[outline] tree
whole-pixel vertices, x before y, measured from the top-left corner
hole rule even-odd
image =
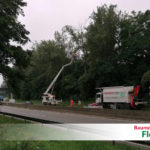
[[[116,6],[112,5],[108,7],[105,5],[102,6],[97,8],[97,11],[92,13],[91,18],[91,22],[87,28],[86,29],[87,31],[85,35],[86,39],[86,45],[88,57],[87,56],[88,68],[89,68],[87,73],[83,74],[80,78],[80,88],[85,98],[90,98],[94,97],[95,92],[95,88],[101,86],[109,86],[113,85],[118,84],[116,77],[115,65],[116,63],[116,46],[115,48],[118,39],[119,31],[118,32],[119,22],[120,12],[117,13],[116,8]]]
[[[119,65],[123,67],[121,68],[126,68],[126,71],[124,71],[124,78],[125,82],[132,84],[139,84],[141,80],[142,75],[148,70],[149,70],[150,64],[150,42],[149,44],[150,36],[150,11],[148,10],[144,12],[145,13],[139,12],[137,13],[133,11],[132,14],[128,15],[129,14],[124,15],[124,16],[121,21],[120,36],[119,34],[120,41],[119,52],[118,50]]]
[[[84,66],[84,70],[86,73],[88,69],[87,65],[87,61],[88,53],[86,46],[86,39],[85,35],[86,31],[84,27],[80,26],[79,28],[75,28],[71,26],[67,25],[62,28],[62,33],[56,32],[55,33],[55,39],[58,44],[59,45],[60,45],[64,47],[67,53],[67,56],[70,57],[71,57],[73,53],[77,53],[76,54],[82,61]]]
[[[93,12],[93,13],[91,16],[92,21],[91,22],[89,26],[87,28],[87,35],[86,33],[87,41],[87,46],[90,54],[89,55],[89,61],[94,62],[96,63],[100,61],[103,62],[111,61],[111,62],[115,59],[116,51],[115,46],[117,42],[118,31],[119,23],[119,19],[120,13],[117,13],[116,10],[116,6],[112,5],[111,4],[108,8],[106,5],[101,6],[103,7],[98,7],[97,10],[97,12]]]
[[[61,98],[74,98],[89,99],[94,98],[95,92],[95,88],[100,87],[107,86],[130,85],[139,84],[143,73],[142,83],[147,84],[149,81],[149,72],[145,75],[144,73],[148,71],[150,67],[150,20],[150,11],[142,12],[127,14],[117,11],[114,5],[107,6],[107,4],[97,8],[97,11],[92,13],[91,18],[91,22],[87,28],[81,28],[77,29],[70,26],[64,26],[61,33],[57,32],[55,34],[55,40],[43,41],[40,43],[36,43],[31,54],[31,64],[20,73],[20,65],[26,66],[25,60],[18,60],[24,58],[26,59],[30,57],[23,52],[25,51],[15,51],[17,55],[13,55],[15,52],[10,50],[11,45],[6,48],[7,52],[11,52],[12,55],[6,55],[7,61],[1,65],[1,70],[6,73],[10,74],[11,76],[8,81],[16,94],[22,98],[31,99],[41,99],[41,96],[60,69],[62,65],[67,63],[73,52],[83,53],[83,58],[77,59],[73,65],[65,69],[55,84],[54,92]],[[11,62],[16,65],[10,71],[8,65]],[[26,36],[28,32],[24,33],[26,38],[23,37],[24,41],[22,44],[28,40]],[[23,82],[19,80],[25,73],[25,78]],[[18,49],[18,46],[14,47]]]
[[[10,64],[17,66],[21,68],[27,66],[29,59],[29,57],[28,52],[23,51],[22,47],[21,46],[29,41],[29,38],[26,36],[30,33],[25,29],[25,26],[20,23],[17,19],[18,15],[24,15],[23,12],[22,7],[26,6],[26,3],[21,0],[1,0],[0,5],[0,30],[1,28],[0,36],[0,73],[4,74],[2,75],[6,77],[7,77],[11,74],[13,70],[9,67],[9,63]]]
[[[41,99],[41,97],[47,88],[62,66],[64,64],[69,60],[66,58],[66,54],[63,48],[62,50],[55,42],[55,41],[50,40],[48,41],[43,41],[39,43],[36,43],[34,48],[33,49],[30,65],[26,68],[24,72],[25,74],[25,79],[23,83],[20,88],[21,93],[23,94],[21,96],[24,100],[25,98],[28,99],[30,98],[35,99]],[[57,82],[55,86],[56,88],[57,86]]]
[[[80,28],[78,29],[76,29],[71,26],[65,26],[64,29],[64,31],[70,35],[70,41],[73,43],[74,47],[73,52],[77,53],[78,55],[82,55],[83,65],[84,63],[84,69],[85,73],[86,73],[88,69],[87,65],[87,61],[88,53],[86,46],[86,39],[85,35],[86,31],[84,27],[80,26]]]
[[[146,72],[145,72],[142,77],[141,82],[141,83],[144,88],[148,88],[150,85],[150,70]]]
[[[84,68],[82,60],[76,60],[72,65],[64,70],[61,80],[59,81],[57,85],[58,85],[57,92],[59,96],[64,99],[69,99],[67,98],[71,99],[72,98],[76,100],[80,98],[80,99],[83,98],[83,93],[79,87],[80,85],[80,76],[82,76],[84,72]]]

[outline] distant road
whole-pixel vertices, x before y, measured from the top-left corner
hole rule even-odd
[[[111,118],[98,116],[94,116],[81,114],[65,112],[48,111],[42,110],[33,110],[25,108],[21,108],[8,106],[2,106],[4,105],[0,106],[0,112],[2,112],[20,115],[23,116],[35,118],[40,119],[56,122],[63,123],[145,123],[142,121],[137,121],[122,119]]]

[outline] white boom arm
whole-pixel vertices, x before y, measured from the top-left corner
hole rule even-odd
[[[44,95],[47,95],[50,90],[53,86],[61,73],[64,69],[65,67],[69,66],[73,63],[74,59],[74,58],[73,56],[70,62],[70,63],[63,65],[59,72],[58,73],[50,84],[46,91],[45,90]]]

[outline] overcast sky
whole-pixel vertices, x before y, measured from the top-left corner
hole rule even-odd
[[[26,25],[26,27],[30,32],[30,36],[29,36],[32,42],[37,41],[51,39],[53,38],[54,33],[56,30],[61,31],[61,28],[66,25],[71,25],[75,27],[77,27],[81,25],[85,26],[87,25],[89,21],[89,17],[93,11],[96,11],[97,6],[100,6],[104,4],[117,4],[118,6],[118,10],[128,11],[129,12],[133,10],[140,11],[138,10],[143,11],[150,8],[150,0],[23,0],[26,1],[28,5],[24,9],[25,17],[20,16],[19,19],[22,23]],[[30,48],[32,44],[33,43],[30,43],[25,46],[25,48]]]
[[[28,43],[25,47],[26,48],[30,48],[35,41],[38,41],[52,39],[55,31],[61,31],[61,28],[66,25],[71,25],[75,27],[79,27],[81,25],[85,26],[87,25],[89,21],[89,17],[93,11],[96,11],[97,6],[100,6],[104,4],[117,4],[119,10],[125,11],[129,12],[133,10],[138,11],[144,11],[148,9],[150,9],[150,0],[25,0],[23,1],[27,2],[27,7],[24,8],[25,17],[19,16],[19,20],[24,24],[25,24],[26,28],[30,33],[29,37],[32,43]],[[0,85],[2,81],[2,80],[1,76],[0,79]]]

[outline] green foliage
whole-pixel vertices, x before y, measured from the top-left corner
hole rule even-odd
[[[13,123],[11,124],[18,123],[25,123],[23,122],[25,121],[21,120],[14,119],[10,117],[0,116],[0,122],[1,126],[3,124],[8,124]]]
[[[150,86],[150,70],[145,73],[144,74],[142,77],[141,81],[141,85],[142,83],[143,87],[148,86]]]
[[[122,64],[123,67],[127,67],[128,68],[128,72],[127,72],[129,76],[126,76],[127,79],[125,80],[130,80],[130,82],[133,82],[134,80],[134,84],[139,83],[144,72],[145,72],[149,69],[150,65],[149,58],[150,60],[150,45],[149,41],[150,33],[150,25],[149,21],[150,17],[150,12],[149,10],[144,13],[140,12],[136,13],[134,12],[133,11],[131,15],[125,15],[121,21],[120,28],[121,26],[120,37],[120,42],[121,44],[118,51],[120,64]]]
[[[90,24],[87,28],[86,37],[86,42],[87,40],[86,46],[88,50],[88,59],[87,57],[88,65],[88,72],[81,77],[80,80],[81,84],[80,87],[83,94],[82,94],[86,99],[94,97],[95,93],[95,88],[105,86],[110,86],[119,84],[116,78],[116,74],[117,74],[116,70],[115,70],[117,62],[116,57],[116,48],[115,46],[117,42],[119,33],[118,29],[119,25],[119,22],[120,12],[117,13],[116,8],[116,6],[112,5],[108,7],[105,5],[102,6],[97,8],[97,12],[92,12],[94,13],[90,16],[92,20]]]
[[[117,6],[113,5],[107,6],[108,5],[103,5],[90,15],[91,21],[87,28],[81,28],[77,29],[70,26],[64,26],[61,33],[57,32],[55,34],[55,40],[44,41],[35,44],[32,52],[27,57],[31,56],[31,62],[29,66],[21,72],[19,67],[15,67],[10,71],[8,66],[6,67],[1,67],[7,74],[11,74],[11,78],[7,78],[17,98],[30,99],[41,99],[41,96],[63,65],[70,61],[71,53],[77,52],[79,56],[72,66],[66,68],[57,81],[54,87],[54,94],[61,99],[79,99],[83,100],[94,99],[97,86],[98,87],[126,85],[138,85],[141,81],[141,77],[143,76],[142,83],[144,84],[149,81],[143,74],[149,70],[150,66],[150,21],[150,11],[148,10],[144,12],[133,12],[130,14],[124,13],[117,11]],[[21,62],[23,58],[27,58],[20,52],[15,62]],[[21,81],[20,78],[24,76],[26,78]]]
[[[0,37],[0,73],[2,74],[8,85],[9,89],[15,93],[17,92],[17,87],[18,82],[21,78],[23,79],[22,69],[26,67],[29,63],[31,52],[29,51],[24,51],[21,46],[22,45],[26,44],[29,40],[30,39],[26,36],[30,33],[25,29],[25,26],[20,23],[17,19],[19,14],[24,15],[23,12],[22,7],[26,6],[26,3],[21,0],[1,0],[0,5],[0,30],[1,28]],[[14,66],[14,68],[10,68],[10,64]]]
[[[21,86],[21,92],[22,90],[21,97],[22,98],[29,100],[31,99],[29,98],[36,99],[41,99],[42,94],[44,93],[48,86],[55,76],[63,64],[64,64],[68,61],[65,55],[65,51],[59,47],[58,47],[54,41],[43,41],[40,43],[35,45],[31,59],[31,63],[29,67],[25,69],[24,74],[25,72],[25,80]]]
[[[108,7],[105,5],[101,6],[103,7],[98,7],[97,10],[97,12],[93,12],[92,16],[91,17],[92,21],[90,25],[88,26],[87,31],[87,36],[86,34],[87,40],[87,46],[90,52],[90,54],[89,58],[91,61],[96,63],[100,61],[112,61],[115,57],[114,58],[115,52],[115,45],[117,42],[118,28],[119,18],[119,14],[116,13],[116,6],[112,5]]]
[[[58,149],[65,150],[77,150],[75,149],[82,150],[98,150],[96,149],[103,150],[136,150],[140,150],[141,148],[134,147],[123,144],[117,144],[113,145],[111,142],[93,141],[25,141],[19,142],[12,141],[14,142],[0,142],[0,148],[1,146],[3,150],[32,150],[30,149],[35,150],[39,149],[44,150],[50,149],[53,150],[60,150]]]
[[[79,80],[79,86],[81,97],[81,99],[85,100],[89,100],[90,98],[94,97],[95,93],[95,84],[94,80],[91,80],[93,79],[89,76],[90,75],[86,73],[82,75]]]
[[[88,49],[86,47],[86,39],[85,35],[86,31],[84,27],[80,26],[79,29],[73,27],[68,25],[67,25],[62,28],[62,33],[56,32],[55,33],[55,37],[56,43],[60,46],[65,48],[66,52],[68,57],[71,57],[73,53],[76,53],[77,56],[80,57],[82,51],[82,62],[84,66],[84,70],[86,73],[88,69],[87,65]]]
[[[69,99],[67,98],[71,99],[72,98],[77,100],[77,99],[81,98],[82,94],[81,95],[79,87],[80,83],[80,77],[83,73],[84,72],[84,68],[83,64],[81,60],[78,60],[68,68],[66,68],[66,69],[62,75],[62,77],[60,83],[58,81],[57,84],[58,88],[56,88],[57,91],[59,96],[64,99]]]
[[[10,43],[14,42],[18,44],[25,44],[29,40],[27,36],[30,33],[24,28],[26,27],[19,22],[17,20],[18,15],[21,14],[23,15],[22,7],[26,6],[26,3],[23,2],[23,0],[11,0],[13,1],[5,0],[1,0],[0,7],[0,30],[1,28],[0,37],[0,65],[1,63],[0,72],[7,75],[8,74],[7,70],[11,68],[8,67],[8,64],[12,63],[12,64],[20,66],[26,66],[26,60],[28,56],[22,49],[21,46],[16,46]]]

